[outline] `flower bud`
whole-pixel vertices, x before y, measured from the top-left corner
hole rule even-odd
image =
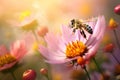
[[[114,73],[116,75],[120,75],[120,64],[119,64],[115,66]]]
[[[77,63],[80,65],[84,65],[85,63],[85,59],[84,59],[81,57],[80,56],[77,60]]]
[[[48,31],[48,28],[46,27],[41,27],[40,29],[39,27],[37,34],[38,32],[38,35],[42,37],[45,36]]]
[[[120,4],[116,6],[115,5],[114,12],[119,15],[120,15]]]
[[[118,24],[112,17],[109,22],[109,28],[114,29],[118,27]]]
[[[104,51],[107,52],[112,52],[114,48],[114,45],[111,43],[107,44],[104,48]]]
[[[48,74],[48,70],[46,68],[42,68],[41,70],[40,68],[40,73],[43,75],[47,75]]]
[[[27,70],[23,73],[23,77],[22,80],[35,80],[36,76],[36,72],[34,70],[30,69],[28,70]]]

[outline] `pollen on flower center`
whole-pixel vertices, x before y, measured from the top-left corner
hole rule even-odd
[[[16,58],[10,54],[7,54],[0,56],[0,67],[5,66],[3,65],[11,63],[16,60]]]
[[[84,55],[84,54],[87,50],[87,48],[85,44],[79,41],[74,41],[76,42],[69,43],[66,47],[66,55],[68,58],[72,58],[77,56],[81,56]]]

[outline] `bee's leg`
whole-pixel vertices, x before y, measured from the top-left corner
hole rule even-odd
[[[83,35],[82,30],[80,30],[80,34]]]
[[[86,35],[84,31],[82,30],[84,38],[86,39]]]
[[[78,28],[79,27],[77,27],[73,29],[74,34]]]
[[[86,35],[84,31],[85,30],[80,29],[80,32],[82,36],[86,39]]]
[[[76,28],[74,28],[73,30],[74,34],[76,32]]]
[[[74,26],[70,24],[69,27],[71,28],[75,27]]]

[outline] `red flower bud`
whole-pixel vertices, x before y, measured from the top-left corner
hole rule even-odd
[[[44,75],[47,75],[48,71],[46,68],[42,68],[41,70],[40,68],[40,73]]]
[[[35,80],[36,76],[36,72],[34,70],[28,69],[30,70],[26,70],[23,74],[23,76],[22,80]]]
[[[114,11],[116,14],[120,15],[120,4],[118,4],[114,9]]]
[[[114,46],[111,42],[110,44],[108,44],[104,47],[104,51],[107,52],[112,52],[114,48]]]

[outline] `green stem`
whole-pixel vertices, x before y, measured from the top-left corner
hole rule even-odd
[[[11,70],[11,74],[14,80],[17,80],[13,72]]]
[[[116,30],[113,30],[115,36],[116,42],[117,44],[119,49],[120,49],[120,45],[119,40],[117,36]]]
[[[39,40],[35,32],[35,30],[32,30],[32,32],[37,42],[39,42]]]
[[[48,80],[52,80],[51,74],[50,71],[51,73],[51,68],[49,64],[47,64],[48,74],[47,73],[47,78]]]
[[[90,76],[85,66],[82,68],[85,70],[86,74],[87,75],[89,80],[91,80]]]
[[[119,65],[120,63],[119,61],[113,53],[111,53],[111,54],[115,60],[116,60]]]
[[[48,74],[44,76],[48,79],[46,80],[50,80]]]
[[[98,69],[101,74],[103,73],[99,65],[98,63],[97,65],[97,62],[95,58],[93,58],[93,60],[96,65]]]

